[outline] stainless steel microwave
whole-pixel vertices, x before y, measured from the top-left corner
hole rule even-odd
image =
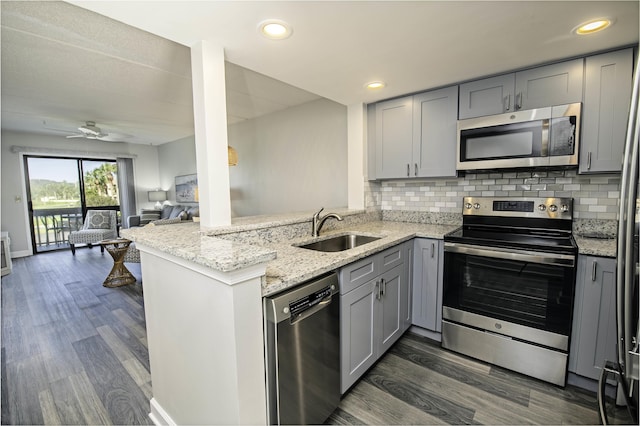
[[[461,120],[457,124],[457,170],[483,170],[509,168],[552,167],[578,166],[578,156],[581,103],[556,106]]]

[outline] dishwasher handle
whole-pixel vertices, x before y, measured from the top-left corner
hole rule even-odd
[[[329,294],[317,304],[309,308],[305,309],[305,310],[294,315],[292,313],[290,320],[290,324],[293,325],[307,318],[324,309],[330,305],[333,297],[332,294]]]

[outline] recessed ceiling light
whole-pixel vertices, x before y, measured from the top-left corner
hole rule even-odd
[[[574,29],[574,32],[579,35],[583,35],[592,34],[603,30],[612,25],[612,20],[607,18],[599,18],[579,25],[579,26]]]
[[[258,30],[261,34],[267,38],[277,40],[285,39],[292,35],[292,29],[286,22],[279,20],[274,19],[270,19],[261,22],[258,26]]]
[[[387,85],[384,82],[380,81],[374,81],[366,84],[365,87],[368,89],[374,90],[383,88]]]

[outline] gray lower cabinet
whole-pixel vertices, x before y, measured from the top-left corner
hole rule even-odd
[[[377,103],[375,107],[375,179],[427,177],[443,177],[456,176],[456,137],[458,85],[401,98]]]
[[[345,393],[406,330],[410,324],[406,320],[409,309],[409,282],[407,277],[406,258],[408,251],[404,243],[346,266],[340,270],[341,338],[341,392]]]
[[[412,324],[436,332],[441,332],[442,316],[443,264],[443,248],[442,241],[434,239],[415,238],[414,243],[414,250],[413,271]]]
[[[563,62],[469,82],[460,85],[459,104],[459,118],[463,119],[527,109],[582,102],[584,63],[583,58]]]
[[[621,172],[622,162],[626,131],[632,88],[633,58],[633,49],[628,49],[587,57],[585,64],[585,84],[580,147],[579,173]]]
[[[605,360],[616,360],[616,303],[615,299],[616,275],[616,259],[579,255],[571,341],[568,370],[581,376],[597,380]]]

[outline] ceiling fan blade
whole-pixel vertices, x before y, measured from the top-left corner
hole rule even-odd
[[[76,138],[84,138],[85,136],[86,135],[76,134],[74,135],[70,135],[66,136],[67,139]]]

